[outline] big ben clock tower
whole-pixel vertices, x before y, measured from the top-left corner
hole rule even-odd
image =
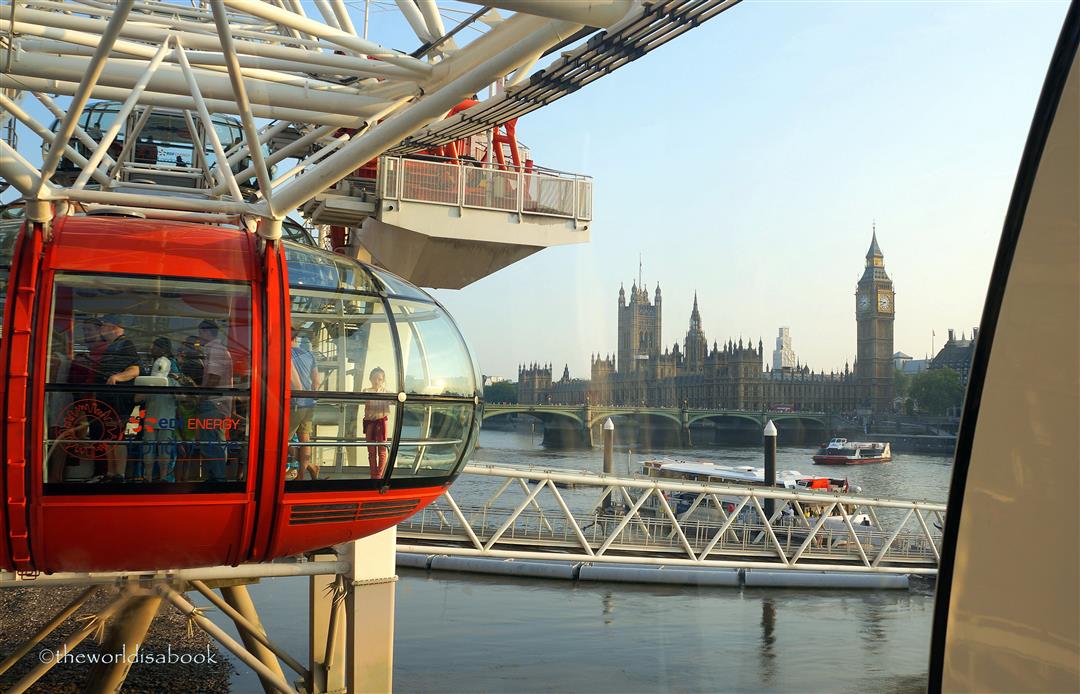
[[[875,229],[871,244],[866,256],[865,270],[856,288],[857,350],[856,378],[858,383],[860,407],[869,407],[875,413],[891,411],[894,394],[894,369],[892,357],[894,351],[893,327],[895,308],[893,284],[886,273],[882,254],[878,246]]]

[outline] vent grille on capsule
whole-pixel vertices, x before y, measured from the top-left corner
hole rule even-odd
[[[420,503],[420,499],[396,499],[379,501],[320,504],[309,504],[293,506],[290,513],[289,524],[294,525],[334,522],[349,522],[399,517],[413,513]]]

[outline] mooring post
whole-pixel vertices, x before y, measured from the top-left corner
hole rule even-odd
[[[611,419],[607,418],[603,425],[603,470],[605,474],[613,474],[614,470],[613,463],[613,454],[614,426]]]
[[[611,418],[606,418],[602,428],[603,452],[603,472],[606,474],[614,474],[613,456],[614,426]],[[613,505],[613,494],[609,494],[604,497],[603,506],[605,510],[610,511]]]
[[[769,488],[775,488],[776,480],[777,431],[776,427],[770,418],[764,429],[764,483]],[[768,497],[764,502],[764,509],[768,520],[772,518],[774,510],[774,500]]]
[[[347,576],[348,588],[345,599],[347,627],[346,658],[346,691],[351,692],[392,692],[394,623],[396,580],[396,526],[340,547],[338,551],[352,564]]]

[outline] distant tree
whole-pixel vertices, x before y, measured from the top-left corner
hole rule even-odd
[[[894,374],[894,389],[896,397],[907,397],[910,393],[910,388],[912,380],[912,375],[905,373],[897,367]]]
[[[962,403],[964,392],[960,379],[960,374],[953,369],[945,367],[921,372],[913,377],[910,389],[910,396],[916,400],[920,411],[932,414],[943,415],[951,408],[959,407]]]
[[[501,381],[484,387],[484,397],[486,402],[495,403],[517,403],[517,384],[505,381]]]

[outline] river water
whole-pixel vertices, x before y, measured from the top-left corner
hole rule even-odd
[[[914,588],[907,591],[803,590],[584,583],[421,571],[401,568],[397,592],[394,683],[397,692],[757,692],[914,692],[924,690],[933,600],[931,590]],[[828,468],[830,476],[846,475],[869,496],[945,501],[952,465],[948,457],[896,454],[891,464]],[[270,579],[250,588],[271,637],[305,661],[307,638],[306,579]],[[524,432],[484,430],[474,461],[591,470],[602,469],[601,450],[555,451],[539,447],[540,437]],[[650,451],[648,455],[761,466],[762,454],[757,448],[697,448],[689,450]],[[809,459],[813,449],[784,447],[778,450],[778,468],[821,474]],[[259,691],[258,680],[241,664],[233,681],[234,692]],[[626,470],[627,451],[617,454],[616,471]],[[632,466],[644,456],[631,452]],[[227,622],[210,613],[224,627]]]

